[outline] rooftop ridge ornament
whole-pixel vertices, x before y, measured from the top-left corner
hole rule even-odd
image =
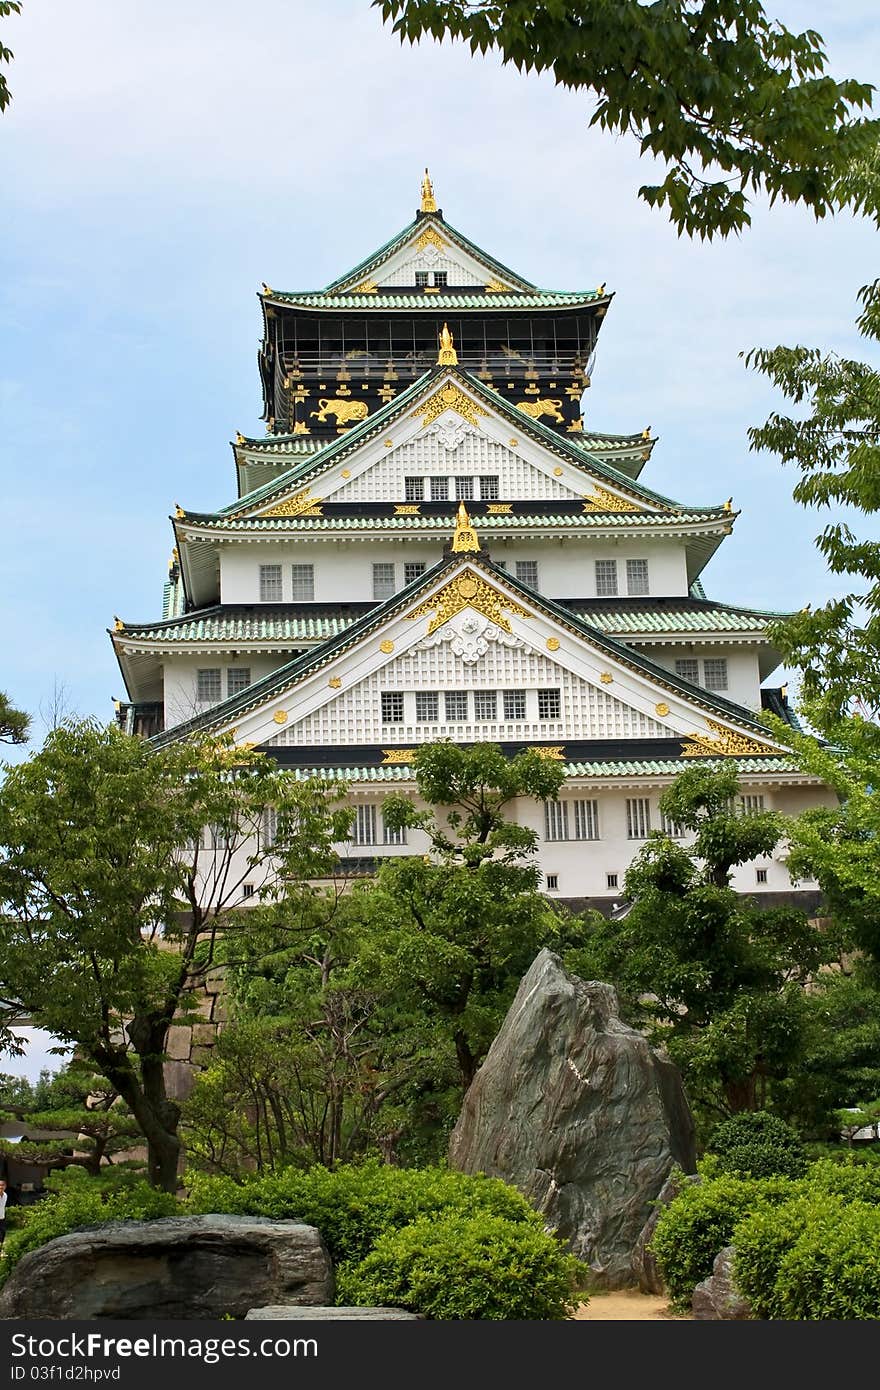
[[[438,209],[431,180],[429,176],[428,168],[426,166],[424,177],[421,184],[421,192],[420,211],[423,213],[436,213]]]
[[[440,347],[437,360],[437,366],[453,366],[458,365],[458,358],[454,343],[453,336],[445,321],[440,334]]]
[[[479,552],[481,548],[478,536],[472,524],[464,502],[460,501],[457,513],[454,533],[451,546],[452,553],[470,553]]]

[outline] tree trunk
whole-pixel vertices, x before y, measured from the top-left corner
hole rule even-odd
[[[478,1068],[478,1060],[473,1054],[462,1030],[455,1030],[454,1039],[457,1059],[461,1076],[463,1089],[467,1090],[473,1080]]]

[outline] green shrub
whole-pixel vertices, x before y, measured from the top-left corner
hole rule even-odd
[[[778,1208],[753,1213],[738,1224],[733,1238],[737,1248],[735,1278],[758,1317],[793,1320],[877,1320],[880,1316],[880,1211],[879,1207],[810,1189]]]
[[[101,1184],[89,1180],[85,1174],[83,1179],[70,1180],[64,1190],[49,1195],[30,1207],[20,1209],[20,1223],[8,1236],[4,1246],[5,1258],[0,1264],[0,1283],[5,1281],[12,1269],[25,1254],[49,1241],[77,1230],[117,1221],[132,1220],[146,1220],[179,1214],[179,1205],[173,1196],[156,1190],[142,1180],[110,1192],[102,1191]]]
[[[812,1164],[807,1177],[809,1189],[851,1201],[857,1201],[880,1206],[880,1166],[871,1164],[863,1165],[855,1159],[851,1162],[824,1159]]]
[[[580,1266],[574,1257],[565,1253],[557,1240],[531,1223],[517,1223],[486,1213],[468,1216],[457,1213],[436,1218],[424,1217],[403,1228],[380,1237],[372,1251],[357,1265],[345,1265],[337,1271],[339,1303],[369,1306],[399,1306],[438,1320],[550,1320],[570,1317],[578,1301],[573,1292]]]
[[[195,1213],[221,1212],[300,1220],[318,1227],[335,1262],[362,1260],[385,1233],[402,1228],[420,1217],[453,1213],[469,1216],[487,1214],[515,1223],[528,1223],[543,1229],[540,1219],[520,1193],[498,1179],[460,1174],[444,1168],[398,1169],[373,1160],[355,1165],[340,1165],[331,1171],[319,1166],[308,1170],[290,1169],[239,1184],[232,1179],[195,1174],[188,1178],[189,1192],[186,1209]]]
[[[736,1115],[718,1125],[712,1133],[709,1148],[719,1162],[721,1170],[741,1177],[764,1178],[778,1176],[799,1178],[807,1171],[808,1159],[806,1151],[796,1131],[779,1118],[766,1112],[748,1112]]]
[[[651,1248],[673,1301],[680,1306],[688,1302],[697,1283],[710,1276],[715,1258],[722,1248],[732,1243],[734,1230],[741,1218],[754,1211],[783,1201],[792,1194],[793,1184],[785,1178],[757,1179],[724,1174],[713,1179],[685,1185],[679,1194],[660,1214],[651,1243]]]

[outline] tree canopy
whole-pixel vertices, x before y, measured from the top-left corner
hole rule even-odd
[[[14,53],[0,41],[0,113],[6,108],[11,100],[11,94],[1,66],[10,63]],[[21,0],[0,0],[0,19],[6,18],[12,14],[19,14],[21,10]]]
[[[391,0],[372,0],[402,40],[459,38],[476,54],[494,50],[521,71],[551,71],[559,85],[591,94],[597,103],[590,124],[637,138],[641,153],[666,162],[664,182],[641,187],[640,194],[650,205],[665,207],[678,232],[705,237],[739,231],[750,222],[749,201],[758,195],[808,206],[818,219],[842,204],[878,214],[875,190],[848,183],[843,176],[852,162],[865,156],[877,141],[877,123],[858,114],[871,106],[873,86],[853,79],[836,80],[830,74],[821,36],[811,29],[796,34],[768,16],[759,0],[669,0],[648,5],[639,0]]]
[[[14,708],[5,694],[0,691],[0,743],[20,744],[26,741],[31,718],[25,713]]]

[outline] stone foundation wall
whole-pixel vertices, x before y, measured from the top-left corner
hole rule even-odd
[[[224,968],[219,966],[210,971],[202,984],[195,986],[190,992],[191,999],[195,1001],[195,1008],[183,1012],[169,1030],[165,1068],[166,1085],[169,1098],[180,1101],[187,1099],[193,1088],[198,1073],[209,1065],[220,1030],[228,1017],[225,997]]]

